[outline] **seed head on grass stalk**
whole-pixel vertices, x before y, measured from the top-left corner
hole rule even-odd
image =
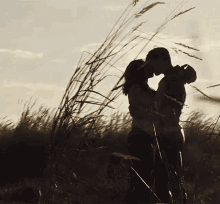
[[[132,2],[133,6],[137,6],[135,5],[137,4],[139,0],[135,0]]]
[[[157,2],[153,3],[148,6],[147,6],[141,10],[138,14],[135,15],[136,18],[138,18],[148,11],[149,10],[158,4],[166,4],[163,2]]]
[[[125,21],[125,20],[123,21],[121,25],[120,25],[118,29],[114,34],[114,35],[111,40],[110,43],[111,45],[112,43],[112,42],[117,40],[117,39],[123,31],[122,29],[122,27],[125,31],[125,29],[130,22],[132,21],[134,16],[138,15],[139,14],[135,14],[133,15]],[[152,4],[149,6],[145,7],[145,11],[143,12],[142,10],[140,14],[141,15],[147,11],[148,10],[152,8],[157,4],[159,3],[157,3],[153,5]],[[130,33],[130,30],[125,36],[123,39],[128,36],[128,33]],[[109,52],[110,55],[111,53],[115,48],[115,47]],[[118,42],[121,43],[121,42],[122,41]],[[117,43],[116,47],[118,45]],[[104,52],[106,50],[105,48]],[[122,31],[120,31],[121,29]]]
[[[137,25],[137,26],[133,28],[131,32],[132,32],[136,31],[139,27],[143,25],[145,22],[141,22],[141,23]]]
[[[199,60],[203,60],[202,59],[196,56],[190,54],[181,50],[177,49],[174,50],[178,53],[178,51],[183,53],[184,54],[189,55],[187,56],[192,57]]]
[[[180,52],[190,57],[200,60],[202,60],[202,59],[194,55],[192,55],[179,49],[175,47],[168,46],[162,43],[157,42],[158,43],[156,44],[160,44],[167,47],[171,48],[173,50],[178,54],[180,54],[177,52]],[[177,42],[168,41],[174,43],[175,44],[186,48],[189,49],[197,51],[201,51],[197,49],[181,43],[175,43]],[[150,39],[145,37],[139,36],[135,36],[138,38],[147,39],[145,40],[150,40]],[[143,33],[145,33],[141,31],[137,29],[135,29],[138,31]],[[156,41],[155,41],[151,39],[152,42],[156,42]],[[148,35],[150,35],[149,33]],[[152,34],[151,36],[153,36]],[[155,35],[154,37],[156,37]],[[161,39],[163,39],[162,37]],[[169,40],[165,40],[167,41]]]
[[[213,88],[219,86],[220,86],[220,84],[216,84],[216,85],[209,86],[203,89],[199,89],[199,91],[195,88],[197,90],[193,92],[188,94],[189,95],[202,91],[209,88]],[[193,88],[194,88],[194,87],[193,86]],[[204,94],[203,93],[203,95],[204,95]]]
[[[195,51],[201,51],[197,49],[189,46],[182,43],[176,43],[175,41],[175,44],[182,46],[186,48],[191,49]]]
[[[139,55],[145,48],[149,43],[160,31],[164,29],[166,24],[172,20],[173,20],[173,18],[171,14],[176,10],[178,10],[176,9],[180,6],[181,8],[183,5],[181,6],[182,3],[180,3],[180,5],[176,8],[174,10],[169,16],[171,15],[171,17],[166,19],[161,25],[161,26],[158,27],[154,32],[154,33],[147,43],[145,44],[138,54],[135,59],[137,59],[137,58]],[[189,11],[190,10],[192,9],[190,9],[183,12],[184,13],[185,13]],[[190,55],[190,54],[183,52],[183,53],[188,55],[189,57]]]
[[[164,38],[156,36],[156,38],[158,38],[167,41],[165,42],[170,42],[175,44],[186,48],[189,49],[196,51],[200,52],[198,51],[201,51],[196,48],[192,47],[188,45],[182,44],[184,43],[180,43],[174,42],[170,40],[168,40]],[[143,31],[136,29],[134,29],[140,32],[145,34],[153,36],[151,35],[153,34],[143,32]]]
[[[172,19],[176,18],[181,15],[195,8],[194,6],[193,8],[191,8],[187,10],[181,12],[174,16],[171,20],[174,20]]]

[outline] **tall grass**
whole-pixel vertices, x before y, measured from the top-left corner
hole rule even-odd
[[[17,124],[5,119],[1,121],[0,141],[0,159],[1,163],[0,174],[1,175],[0,184],[1,188],[0,195],[4,201],[10,202],[10,199],[18,199],[19,196],[27,202],[31,202],[36,195],[43,181],[43,174],[46,164],[46,159],[48,155],[49,142],[49,138],[51,130],[53,111],[41,105],[37,110],[33,111],[33,107],[36,106],[36,102],[31,101],[24,103],[24,109]]]
[[[50,176],[50,172],[52,171],[53,161],[62,155],[70,137],[76,131],[76,123],[80,123],[82,128],[86,131],[84,137],[91,137],[94,133],[94,127],[100,119],[104,117],[103,113],[110,108],[114,109],[111,104],[116,100],[121,93],[121,89],[118,88],[123,85],[119,85],[123,78],[123,74],[119,80],[107,96],[95,90],[98,84],[106,78],[110,76],[105,73],[111,68],[116,68],[114,65],[121,59],[129,54],[133,48],[141,44],[142,45],[135,59],[136,59],[154,37],[163,30],[166,25],[171,21],[184,13],[186,13],[192,9],[179,12],[179,11],[186,2],[182,1],[170,14],[154,32],[154,34],[147,40],[138,37],[141,35],[136,35],[134,31],[138,29],[136,24],[135,26],[131,23],[144,16],[145,13],[157,6],[165,3],[163,2],[157,2],[150,4],[148,0],[136,12],[139,1],[133,1],[125,10],[99,48],[93,53],[89,53],[92,57],[87,61],[80,59],[77,67],[67,86],[65,94],[55,115],[54,121],[51,134],[50,149],[50,155],[48,158],[48,176],[49,181],[48,186],[54,185]],[[90,107],[93,105],[92,111],[87,111],[87,114],[82,114],[84,109]],[[195,57],[183,51],[181,52],[191,57]],[[174,47],[174,51],[182,51]],[[183,46],[183,44],[174,44],[179,46]],[[189,46],[184,46],[184,48],[189,49]],[[137,26],[140,27],[141,23]]]
[[[103,203],[122,202],[126,193],[129,184],[130,174],[129,167],[132,157],[128,155],[127,146],[127,134],[131,129],[131,118],[129,114],[118,114],[112,114],[110,121],[105,123],[100,121],[100,125],[94,126],[94,135],[91,137],[83,137],[87,129],[82,129],[80,123],[75,125],[79,131],[80,141],[73,134],[71,141],[75,148],[66,148],[62,155],[62,159],[55,159],[54,164],[56,171],[50,172],[54,185],[50,187],[50,194],[47,199],[49,203]],[[0,195],[3,202],[42,202],[42,196],[45,191],[47,181],[43,174],[46,165],[45,160],[48,155],[49,139],[50,133],[54,121],[47,120],[43,123],[38,123],[37,118],[51,118],[54,112],[40,106],[42,110],[48,110],[46,114],[39,111],[30,111],[33,106],[27,106],[23,112],[19,123],[15,124],[5,119],[0,123],[1,131],[0,139],[1,151],[0,155],[1,161],[1,180]],[[217,138],[219,128],[216,122],[218,118],[207,118],[202,114],[198,112],[192,112],[187,121],[182,121],[186,137],[186,141],[183,153],[183,163],[184,169],[183,173],[185,180],[184,184],[188,194],[188,203],[217,203],[219,188],[218,189],[220,176],[219,174],[220,162],[219,151],[218,147],[220,142]],[[99,132],[100,128],[104,131]]]
[[[215,185],[218,185],[219,181],[219,166],[220,168],[219,147],[220,143],[219,136],[219,117],[213,118],[207,118],[203,113],[197,112],[192,112],[187,121],[189,121],[183,125],[185,131],[186,137],[186,146],[183,151],[183,155],[184,175],[190,192],[189,195],[189,202],[196,203],[214,203],[213,198],[211,194],[215,194],[216,189]],[[211,188],[208,191],[207,188]]]

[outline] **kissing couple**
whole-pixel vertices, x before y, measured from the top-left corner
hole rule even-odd
[[[132,129],[128,135],[128,150],[132,156],[139,158],[141,161],[133,161],[132,166],[146,183],[151,183],[150,178],[153,161],[152,145],[153,147],[156,133],[159,143],[159,148],[162,149],[166,156],[168,162],[173,168],[178,176],[182,179],[182,150],[184,145],[185,139],[183,131],[179,123],[180,116],[186,99],[185,85],[195,82],[197,78],[195,70],[190,65],[176,66],[172,66],[171,59],[169,52],[166,48],[158,47],[148,52],[146,57],[146,61],[141,60],[135,60],[129,63],[124,74],[125,82],[123,89],[123,93],[128,97],[130,114],[132,117]],[[130,186],[127,193],[127,198],[128,202],[137,203],[143,202],[146,203],[150,202],[150,192],[148,189],[138,176],[132,171],[131,174]],[[161,164],[155,171],[155,192],[162,202],[166,203],[170,201],[170,196],[168,186],[168,177],[164,166]],[[154,91],[148,84],[148,79],[153,77],[155,73],[156,77],[161,74],[165,74],[159,83],[157,91]],[[158,153],[155,158],[161,160]]]

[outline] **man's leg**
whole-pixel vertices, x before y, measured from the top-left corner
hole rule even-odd
[[[183,200],[183,203],[185,204],[187,200],[187,196],[184,186],[184,181],[183,172],[182,157],[182,153],[183,152],[179,151],[178,158],[179,163],[177,167],[178,168],[180,168],[176,171],[178,171],[181,181],[181,186],[182,190],[181,194],[182,193],[181,195]]]
[[[177,197],[177,199],[181,199],[180,198],[182,192],[180,190],[181,187],[178,185],[181,185],[181,162],[180,157],[179,150],[175,148],[170,148],[172,149],[167,149],[166,152],[166,156],[167,154],[169,164],[172,165],[173,168],[172,173],[174,169],[174,171],[178,174],[177,175],[173,174],[173,175],[175,179],[174,179],[172,184],[173,190],[175,194]]]
[[[156,192],[158,196],[161,200],[163,202],[169,202],[170,198],[170,195],[168,187],[169,178],[167,172],[167,171],[164,165],[166,165],[165,160],[162,162],[159,154],[157,154],[156,161],[158,165],[156,167],[155,183],[156,191]],[[178,159],[178,155],[179,151],[175,148],[167,148],[166,146],[162,145],[161,146],[161,150],[163,149],[164,152],[169,166],[172,168],[171,171],[173,174],[173,170],[179,174],[179,166],[180,164]],[[172,184],[173,186],[172,185],[175,194],[179,196],[179,186],[178,178],[176,177]],[[158,164],[158,160],[160,163]]]
[[[181,163],[179,151],[181,150],[183,146],[182,133],[180,132],[170,132],[169,134],[165,134],[161,135],[160,139],[160,148],[162,148],[163,149],[166,156],[169,164],[172,165],[178,176],[181,176]],[[159,153],[157,156],[157,161],[160,161],[161,163],[157,169],[156,167],[156,173],[155,177],[156,177],[155,183],[156,187],[156,192],[158,196],[161,200],[163,202],[169,202],[170,196],[168,188],[168,184],[169,178],[165,167],[163,163],[160,158]],[[176,192],[172,192],[179,196],[180,192],[178,179],[176,176],[176,182],[173,183],[174,191]]]

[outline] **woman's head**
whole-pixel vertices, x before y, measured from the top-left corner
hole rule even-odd
[[[152,67],[148,66],[146,66],[144,61],[141,59],[137,60],[135,60],[129,63],[129,64],[127,67],[124,75],[125,81],[123,93],[124,93],[126,96],[131,86],[135,83],[142,83],[149,78],[153,77],[153,71]]]

